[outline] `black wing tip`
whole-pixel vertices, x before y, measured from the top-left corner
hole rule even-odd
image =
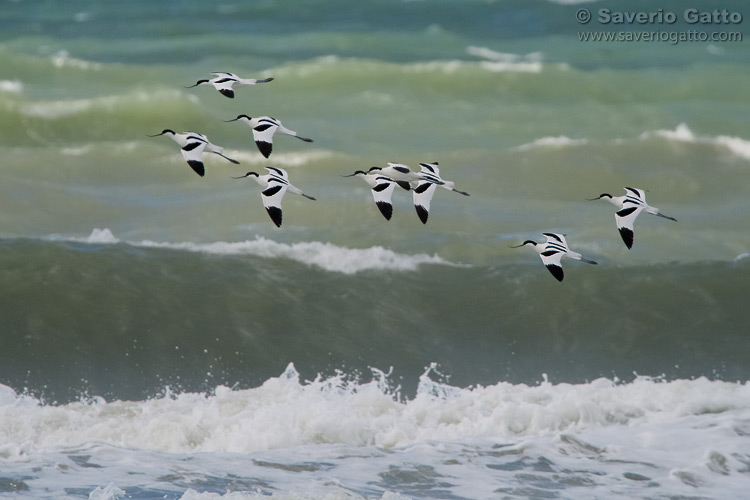
[[[391,220],[393,209],[392,204],[383,201],[379,201],[375,203],[386,220]]]
[[[281,208],[277,207],[267,207],[266,210],[271,219],[277,227],[281,227],[282,223],[282,212]]]
[[[203,177],[205,174],[205,168],[203,162],[195,160],[188,160],[187,162],[190,167],[200,176]]]
[[[259,150],[264,157],[267,158],[271,155],[272,151],[272,143],[261,141],[256,141],[256,144]]]
[[[234,98],[235,95],[233,90],[229,89],[220,89],[219,92],[223,95],[229,98]]]
[[[427,209],[420,205],[415,205],[415,208],[418,215],[422,223],[425,224],[427,223],[429,213]]]
[[[628,249],[632,249],[633,244],[634,240],[634,235],[633,231],[627,228],[618,228],[623,241]]]
[[[546,267],[555,278],[560,282],[562,282],[564,278],[564,273],[562,267],[557,265],[549,264],[550,265],[546,265]]]

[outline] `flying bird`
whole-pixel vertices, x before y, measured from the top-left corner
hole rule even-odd
[[[239,163],[238,161],[228,157],[223,154],[223,148],[213,144],[208,140],[206,136],[198,133],[189,132],[181,133],[176,133],[172,130],[168,129],[164,129],[161,133],[153,135],[149,135],[149,137],[157,137],[163,135],[167,135],[180,145],[183,158],[187,161],[188,165],[202,178],[205,174],[205,168],[202,159],[202,152],[206,151],[214,153],[222,157],[235,164]]]
[[[203,79],[199,80],[193,85],[185,88],[191,88],[202,85],[213,85],[220,93],[229,98],[234,98],[234,87],[238,87],[252,85],[269,82],[273,80],[273,78],[260,79],[247,79],[238,77],[236,74],[223,72],[210,73],[216,77],[209,79]]]
[[[413,198],[416,211],[423,224],[426,224],[429,214],[431,200],[438,186],[448,190],[453,191],[466,196],[470,195],[466,192],[455,189],[453,181],[446,181],[441,178],[439,173],[438,162],[431,163],[421,163],[420,179],[416,184],[413,191]]]
[[[604,199],[615,205],[618,209],[615,214],[616,225],[623,240],[628,249],[631,249],[634,241],[634,221],[641,212],[645,210],[647,213],[671,220],[678,221],[674,218],[663,214],[658,209],[647,204],[645,196],[645,190],[629,187],[625,187],[626,195],[616,197],[604,192],[598,198],[587,199],[590,201]]]
[[[386,220],[391,220],[393,209],[391,201],[392,195],[397,183],[389,177],[382,175],[376,172],[372,173],[359,170],[352,174],[343,177],[359,177],[365,180],[370,187],[376,205]],[[410,188],[407,182],[405,187]],[[380,170],[378,166],[373,168]]]
[[[369,170],[372,172],[375,171],[396,181],[408,183],[422,181],[422,176],[420,173],[412,171],[407,165],[391,162],[387,162],[388,166],[383,168],[379,167],[373,167]]]
[[[306,142],[313,142],[312,139],[299,136],[297,133],[283,126],[281,122],[271,117],[265,116],[257,117],[253,118],[245,114],[242,114],[233,119],[226,122],[241,121],[249,125],[252,129],[255,142],[259,150],[264,157],[268,158],[272,151],[272,138],[277,131],[281,133],[295,137]]]
[[[564,235],[559,233],[542,233],[546,240],[543,244],[532,240],[526,240],[520,245],[514,246],[510,248],[518,248],[529,245],[539,254],[543,263],[550,272],[558,281],[562,282],[564,277],[563,269],[561,265],[561,258],[566,257],[595,265],[597,262],[583,258],[580,254],[569,249]]]
[[[263,188],[262,195],[263,204],[269,216],[276,226],[280,227],[282,223],[282,211],[281,202],[284,195],[287,191],[300,195],[311,200],[316,199],[307,195],[289,182],[287,173],[284,169],[275,167],[265,167],[270,172],[262,176],[255,172],[249,172],[243,176],[233,178],[238,179],[252,177]]]

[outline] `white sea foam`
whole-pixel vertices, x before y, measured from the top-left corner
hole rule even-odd
[[[118,487],[114,483],[110,483],[105,487],[98,487],[92,491],[89,495],[89,500],[116,500],[125,496],[126,492]]]
[[[712,145],[726,150],[743,159],[750,159],[750,141],[737,137],[721,135],[717,136],[703,136],[695,134],[685,123],[677,125],[675,129],[662,129],[643,132],[635,140],[648,140],[655,137],[677,142]],[[589,143],[589,139],[573,139],[566,136],[550,137],[538,138],[531,142],[512,148],[517,151],[525,151],[541,147],[561,148],[563,147],[584,145]],[[616,143],[625,143],[634,139],[617,138],[612,141]]]
[[[330,160],[338,155],[334,152],[325,150],[313,150],[309,151],[292,153],[274,153],[273,158],[273,165],[284,168],[304,166],[309,163],[319,161]],[[268,165],[268,159],[258,155],[257,149],[255,150],[232,151],[232,157],[245,165],[264,166]],[[265,173],[265,169],[263,171],[259,173]]]
[[[95,228],[88,237],[76,238],[53,236],[52,239],[70,240],[93,244],[112,244],[121,243],[144,248],[159,248],[222,255],[252,255],[265,258],[284,258],[319,267],[325,270],[349,274],[370,270],[414,271],[422,264],[456,265],[436,255],[420,254],[403,254],[378,246],[361,249],[354,249],[337,246],[326,242],[315,242],[281,243],[261,237],[255,239],[238,242],[217,242],[205,243],[183,242],[159,242],[150,240],[132,241],[123,241],[118,238],[108,229]]]
[[[17,93],[22,93],[23,89],[23,85],[20,81],[16,80],[0,80],[0,92],[14,93],[19,94]]]
[[[56,53],[51,59],[53,64],[58,68],[69,67],[77,69],[98,71],[102,68],[102,64],[87,61],[71,57],[68,51],[62,50]]]
[[[183,99],[193,102],[199,102],[197,97],[178,90],[159,90],[154,92],[138,91],[119,95],[79,99],[70,99],[46,101],[37,101],[24,104],[19,107],[20,112],[26,116],[38,118],[57,119],[83,113],[93,109],[99,109],[109,112],[115,112],[138,103],[164,102],[166,100],[174,100]]]
[[[479,63],[482,68],[492,72],[502,72],[509,71],[538,73],[542,71],[543,67],[542,61],[543,57],[542,52],[535,52],[523,55],[496,51],[486,47],[470,46],[466,48],[466,52],[470,55],[484,59]]]
[[[356,65],[361,71],[382,72],[384,64],[389,71],[408,73],[430,73],[441,72],[447,74],[455,74],[469,69],[480,68],[493,73],[508,72],[539,73],[543,68],[540,52],[523,55],[500,53],[487,48],[473,47],[468,47],[467,52],[482,59],[481,61],[468,61],[459,59],[447,60],[430,60],[398,64],[385,63],[378,61],[372,61],[355,58],[344,58],[334,55],[319,57],[309,62],[303,63],[296,63],[292,66],[278,68],[273,71],[274,74],[292,76],[299,78],[306,78],[330,71],[332,66],[340,64],[349,64]],[[562,68],[567,65],[557,65]]]
[[[460,388],[434,381],[432,366],[421,376],[416,397],[403,401],[391,392],[383,372],[374,371],[371,382],[354,381],[342,374],[303,382],[291,363],[283,374],[249,390],[218,386],[213,394],[184,393],[143,401],[105,401],[100,398],[57,406],[44,405],[26,395],[9,398],[5,387],[0,405],[0,459],[24,462],[34,450],[81,446],[92,443],[173,453],[224,452],[247,453],[322,444],[333,444],[358,447],[398,448],[431,442],[464,442],[487,439],[516,441],[561,433],[601,432],[603,428],[664,425],[705,415],[726,415],[729,420],[750,418],[750,383],[732,383],[705,379],[664,381],[641,377],[628,384],[601,378],[585,384],[553,384],[547,381],[533,386],[502,382],[486,387]]]
[[[506,72],[520,72],[537,73],[541,72],[543,66],[540,61],[530,60],[524,60],[522,55],[518,58],[511,60],[488,60],[476,62],[469,62],[460,60],[442,61],[431,61],[414,63],[404,67],[404,71],[420,73],[425,72],[441,72],[449,74],[455,74],[470,68],[478,66],[487,71],[495,73]]]
[[[225,494],[206,492],[200,492],[191,488],[182,495],[179,500],[312,500],[320,498],[320,500],[365,500],[365,498],[349,491],[345,491],[328,493],[323,496],[312,495],[307,493],[294,491],[279,493],[274,493],[270,495],[262,492],[228,492]],[[385,492],[380,498],[380,500],[409,500],[410,497],[403,496],[397,493]],[[369,495],[365,497],[369,500],[376,498]]]
[[[589,142],[585,139],[573,139],[566,136],[559,136],[555,137],[543,137],[526,144],[525,144],[512,148],[516,151],[526,151],[537,148],[560,148],[583,145]]]
[[[640,139],[648,139],[652,137],[660,137],[668,140],[682,142],[698,144],[706,144],[718,146],[727,150],[739,157],[750,160],[750,141],[737,137],[721,135],[712,137],[696,135],[686,124],[682,123],[677,126],[674,130],[662,129],[654,131],[648,131],[641,134]]]

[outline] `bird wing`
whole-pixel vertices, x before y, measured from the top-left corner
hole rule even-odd
[[[564,277],[564,273],[561,264],[561,259],[568,252],[567,243],[563,234],[556,233],[543,233],[547,240],[540,254],[540,258],[545,266],[558,281],[562,281]]]
[[[237,83],[237,78],[227,74],[221,74],[224,76],[220,76],[212,81],[213,85],[218,91],[224,95],[229,98],[234,98],[233,84]]]
[[[392,179],[384,176],[378,176],[375,180],[376,182],[371,191],[376,204],[384,217],[388,220],[390,220],[392,215],[392,202],[391,204],[392,195],[396,185]]]
[[[402,164],[392,163],[389,162],[387,169],[383,169],[384,170],[390,169],[392,171],[397,174],[405,175],[406,176],[412,173],[408,166]]]
[[[262,198],[263,204],[268,214],[277,227],[280,227],[282,223],[282,213],[281,202],[284,195],[288,188],[288,183],[285,182],[271,175],[268,182],[268,187],[262,191]]]
[[[545,244],[545,248],[556,248],[564,253],[568,251],[568,247],[567,242],[564,235],[559,233],[542,233],[546,240]]]
[[[421,170],[420,171],[420,176],[423,180],[432,182],[436,184],[444,184],[444,181],[441,179],[437,165],[438,164],[432,164],[420,163]]]
[[[288,174],[284,169],[277,167],[272,167],[268,166],[264,168],[266,168],[272,176],[273,177],[278,177],[280,178],[288,184]]]
[[[645,190],[629,187],[625,187],[626,193],[626,198],[623,202],[627,203],[629,202],[632,203],[647,205],[646,201]]]
[[[629,249],[632,248],[634,237],[634,221],[643,209],[643,205],[638,205],[634,203],[628,203],[625,199],[624,207],[615,213],[616,225],[624,242]]]
[[[423,224],[426,224],[428,218],[431,200],[435,192],[437,186],[438,185],[430,181],[422,181],[413,189],[413,197],[415,208],[419,217]]]
[[[558,281],[562,281],[564,276],[563,269],[561,265],[561,260],[565,253],[565,252],[555,248],[544,247],[546,248],[540,253],[541,260],[545,266]]]
[[[190,135],[187,139],[186,145],[181,148],[181,152],[184,159],[197,174],[202,177],[205,173],[205,168],[201,157],[202,153],[208,143],[199,137]]]
[[[268,158],[272,151],[272,137],[278,128],[278,124],[276,122],[266,118],[261,118],[258,123],[253,129],[253,136],[258,148],[264,157]]]
[[[438,164],[439,163],[436,162],[432,163],[419,163],[422,172],[426,173],[430,173],[438,176],[439,178],[439,171]]]

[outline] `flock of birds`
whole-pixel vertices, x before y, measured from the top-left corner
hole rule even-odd
[[[455,183],[441,178],[437,162],[420,163],[420,172],[411,170],[407,165],[389,162],[386,167],[373,166],[367,171],[358,170],[343,177],[360,177],[369,185],[376,205],[386,220],[390,220],[393,212],[392,196],[397,186],[413,193],[413,201],[418,216],[423,224],[427,223],[432,198],[438,186],[469,197],[467,192],[456,189]],[[676,221],[673,217],[662,214],[658,209],[647,204],[644,190],[626,186],[624,196],[614,196],[606,192],[588,201],[604,199],[617,207],[615,214],[616,226],[626,247],[631,250],[634,240],[634,220],[643,212]],[[288,173],[282,168],[266,166],[268,173],[263,175],[251,171],[234,179],[252,178],[260,185],[263,204],[270,218],[278,228],[282,223],[281,201],[287,190],[311,200],[316,200],[289,182]],[[569,248],[564,234],[544,232],[545,242],[529,240],[511,248],[531,247],[538,253],[544,265],[558,281],[563,281],[564,274],[561,262],[563,257],[592,264],[598,264]],[[165,129],[160,133],[148,137],[168,136],[180,146],[183,158],[200,177],[205,176],[205,167],[201,157],[204,152],[214,153],[235,164],[239,162],[223,154],[223,148],[210,142],[205,135],[192,132],[177,133],[170,129]],[[277,132],[297,138],[305,142],[314,142],[283,126],[280,121],[268,116],[250,117],[244,113],[227,122],[239,121],[248,125],[252,130],[254,140],[260,152],[265,158],[269,158],[272,152],[273,137]],[[189,88],[204,85],[213,85],[224,97],[235,98],[235,88],[269,82],[274,78],[258,79],[241,78],[232,73],[218,72],[212,74],[213,78],[199,80]]]

